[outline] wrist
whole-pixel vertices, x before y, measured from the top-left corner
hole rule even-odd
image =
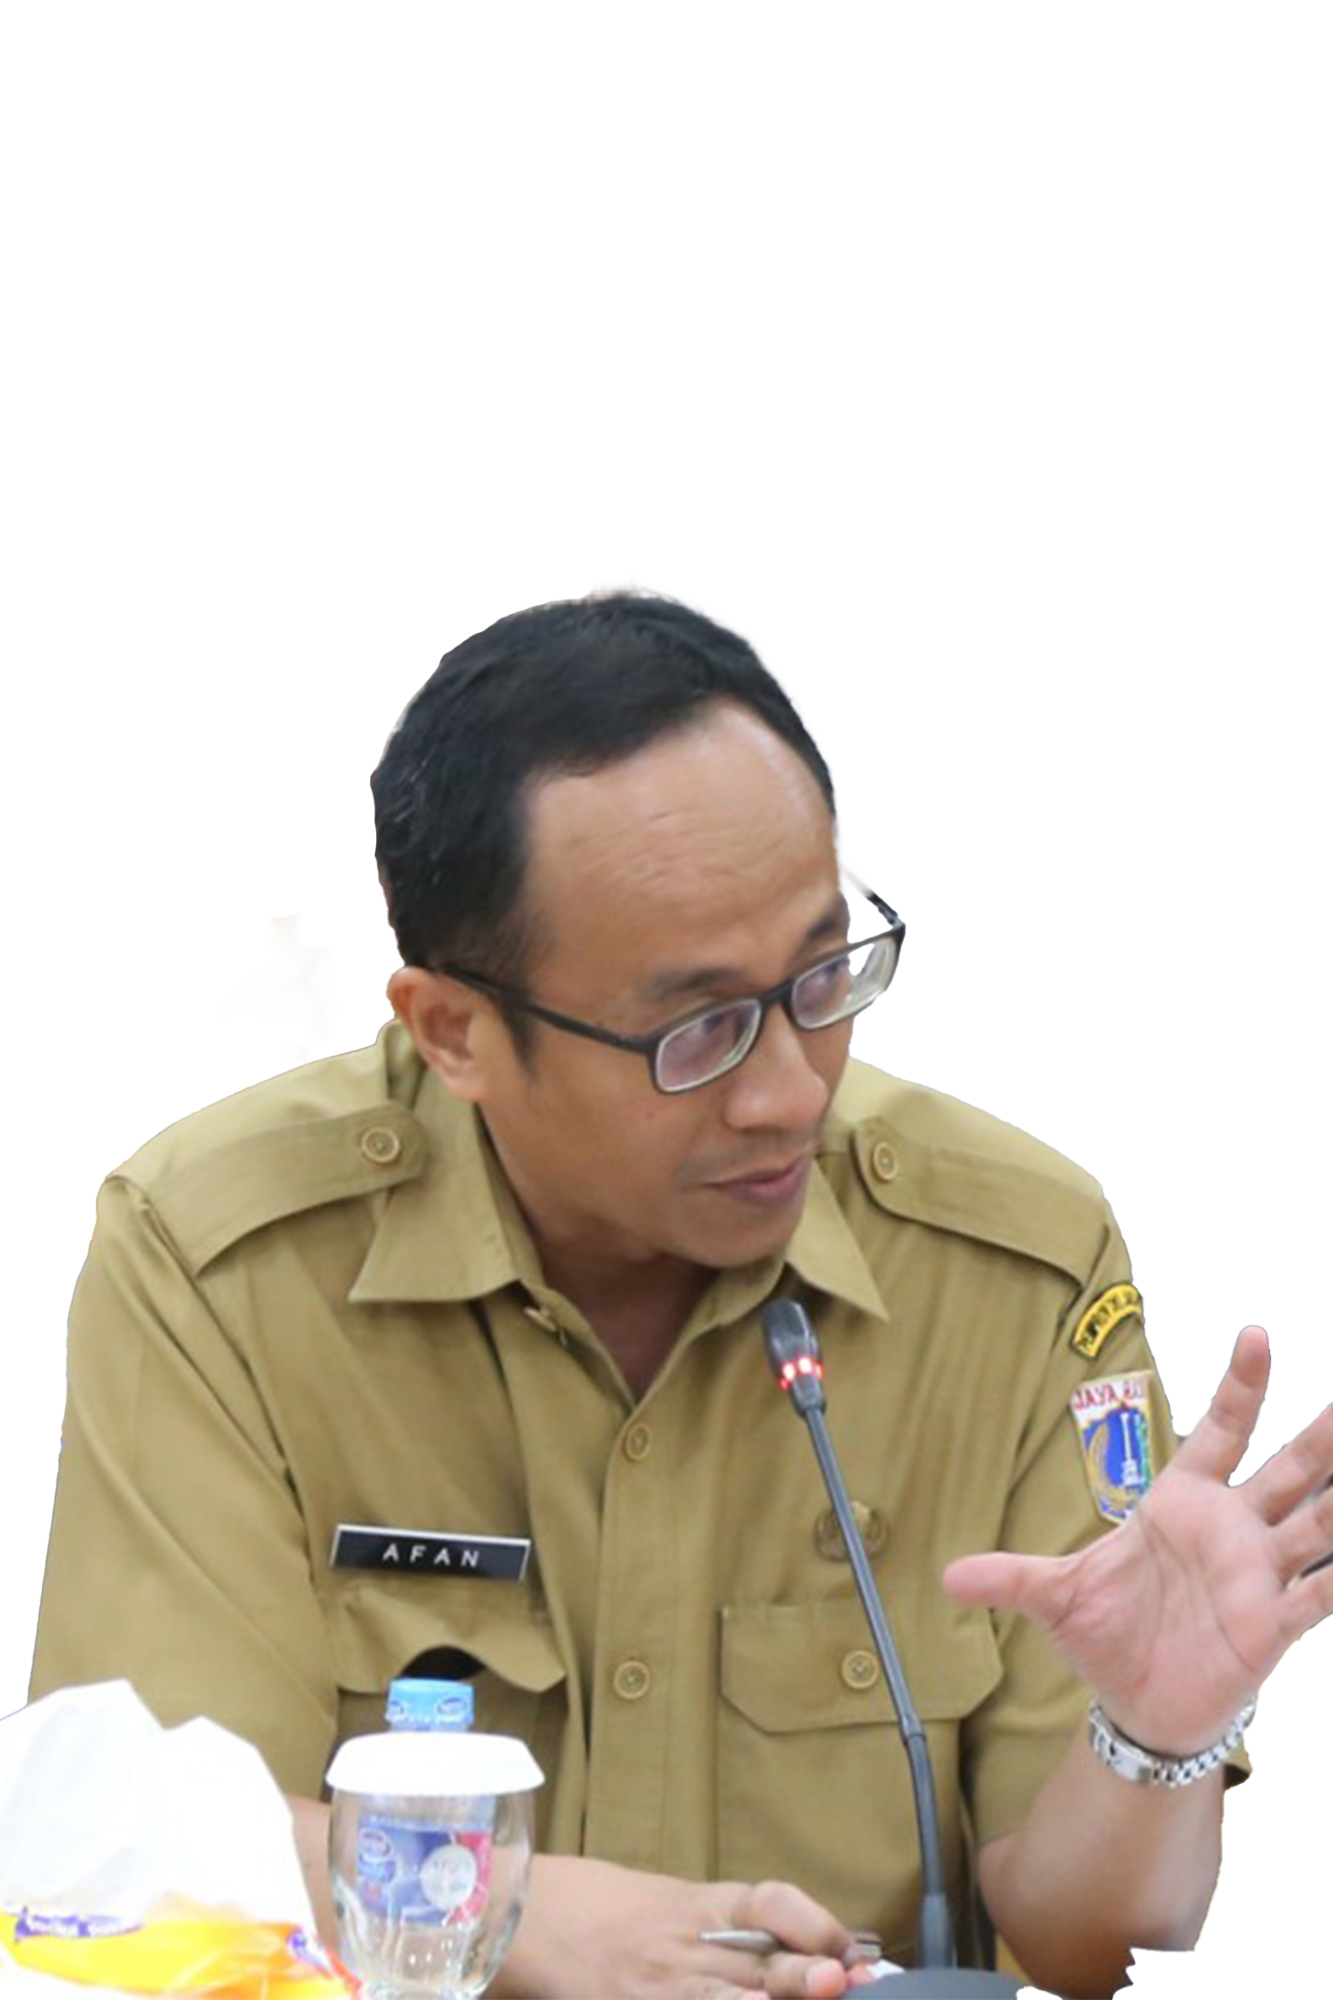
[[[1132,1783],[1179,1789],[1197,1782],[1224,1763],[1240,1743],[1255,1714],[1256,1701],[1250,1698],[1221,1733],[1206,1743],[1170,1750],[1149,1745],[1123,1730],[1095,1695],[1089,1713],[1089,1742],[1099,1762],[1116,1776]]]

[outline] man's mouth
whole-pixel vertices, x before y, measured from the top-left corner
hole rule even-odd
[[[715,1190],[739,1200],[761,1205],[779,1206],[794,1199],[803,1192],[811,1164],[810,1156],[802,1154],[793,1161],[747,1170],[744,1174],[708,1183]]]

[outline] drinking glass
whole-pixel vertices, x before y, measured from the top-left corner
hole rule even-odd
[[[330,1871],[341,1958],[363,1984],[367,2000],[475,2000],[495,1975],[513,1938],[526,1899],[532,1848],[532,1790],[543,1778],[523,1743],[505,1737],[395,1732],[350,1740],[339,1749],[327,1776],[333,1795],[330,1831]]]

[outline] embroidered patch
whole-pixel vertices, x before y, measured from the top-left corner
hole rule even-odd
[[[1154,1475],[1149,1424],[1149,1384],[1152,1378],[1147,1370],[1085,1383],[1070,1398],[1070,1408],[1076,1425],[1090,1488],[1099,1513],[1108,1521],[1123,1522],[1150,1486]]]
[[[1144,1316],[1142,1295],[1133,1284],[1126,1282],[1110,1287],[1099,1296],[1083,1315],[1071,1336],[1071,1347],[1090,1361],[1095,1359],[1116,1328],[1128,1318]]]

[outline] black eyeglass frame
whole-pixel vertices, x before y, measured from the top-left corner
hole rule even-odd
[[[857,882],[854,886],[886,920],[886,930],[849,943],[760,994],[712,1003],[678,1018],[652,1034],[635,1036],[620,1034],[547,1007],[514,988],[449,962],[429,969],[494,998],[556,1028],[608,1046],[644,1055],[654,1087],[664,1095],[680,1095],[714,1081],[740,1065],[758,1043],[769,1008],[780,1003],[794,1027],[811,1034],[853,1018],[883,995],[896,974],[906,929],[903,919],[878,895]],[[797,1019],[792,1003],[794,989],[800,981],[853,952],[892,939],[895,953],[886,984],[861,1004],[812,1026]],[[657,1057],[662,1044],[678,1031],[726,1007],[750,1006],[757,1006],[752,1035],[722,1067],[696,1082],[672,1086],[663,1083],[658,1074]]]

